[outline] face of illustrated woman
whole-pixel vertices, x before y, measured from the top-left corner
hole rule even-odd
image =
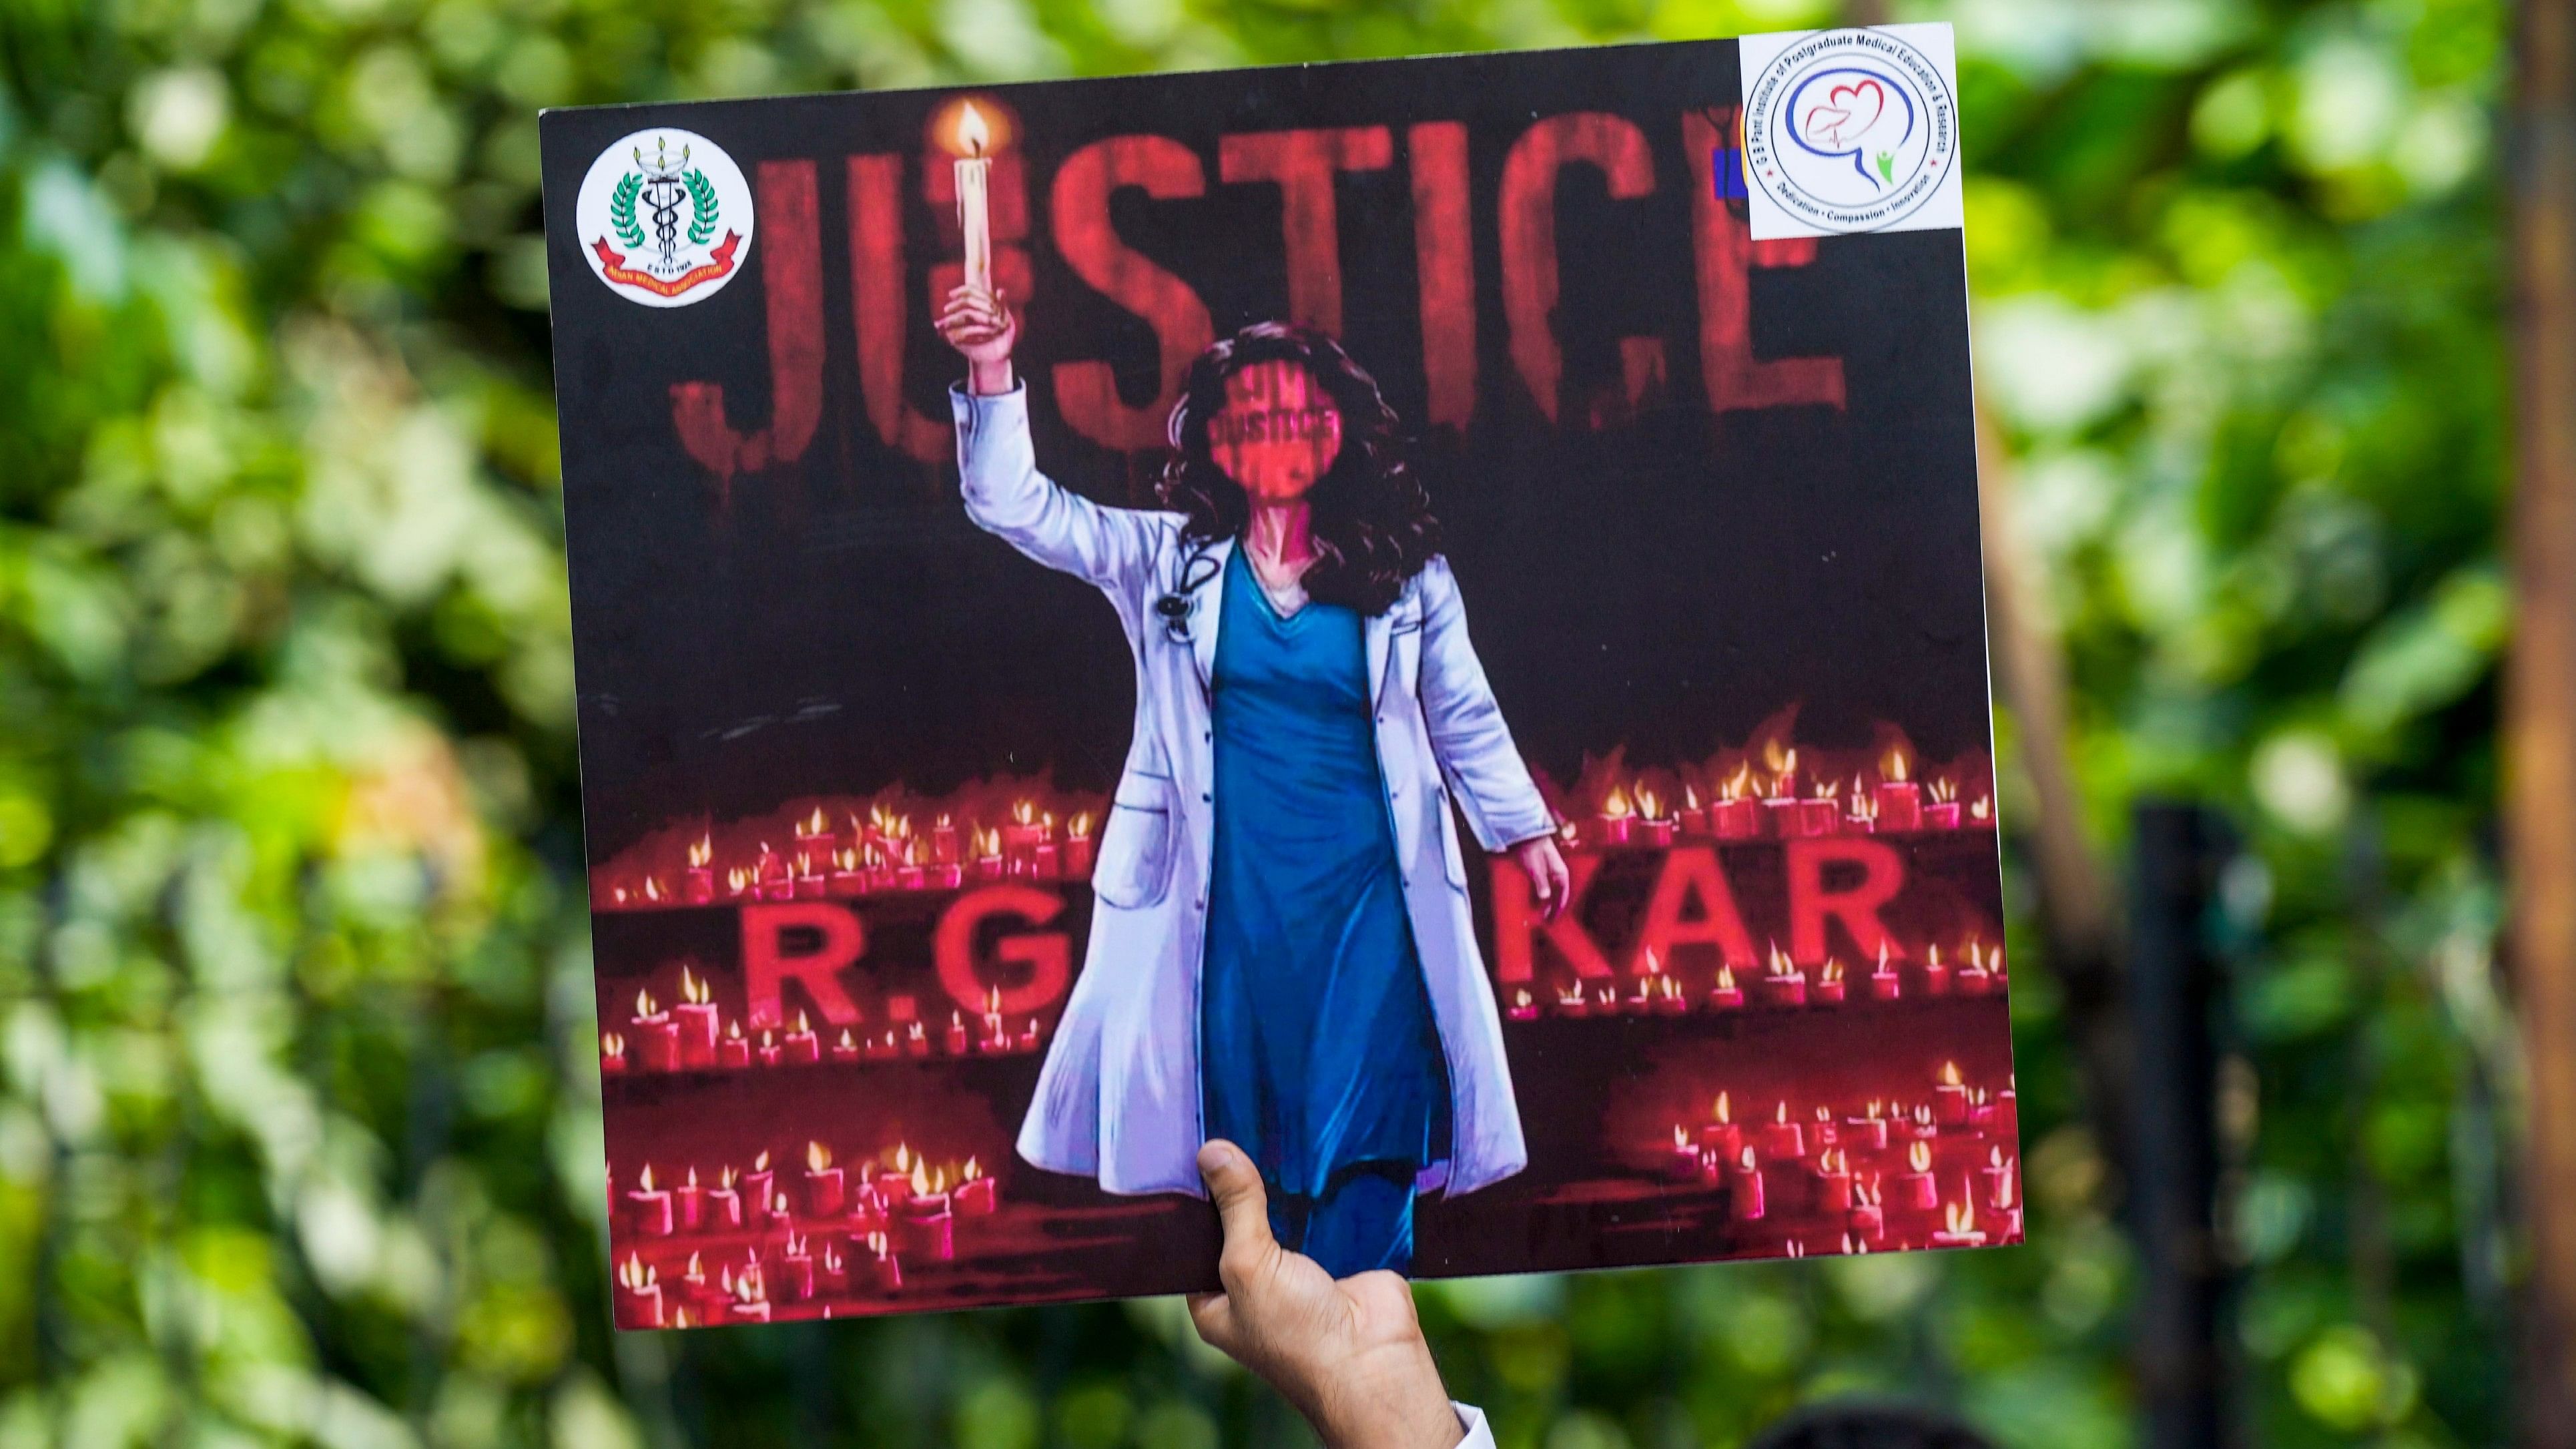
[[[1302,498],[1331,467],[1340,449],[1342,418],[1326,392],[1302,364],[1284,360],[1255,363],[1227,378],[1225,405],[1208,423],[1210,450],[1217,465],[1257,503],[1286,503]]]

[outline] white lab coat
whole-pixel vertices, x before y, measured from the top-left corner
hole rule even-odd
[[[1203,1192],[1194,1157],[1204,1138],[1200,1068],[1200,994],[1213,836],[1213,758],[1210,687],[1230,540],[1204,548],[1184,639],[1169,631],[1155,604],[1180,588],[1189,554],[1180,513],[1105,507],[1058,487],[1036,469],[1023,388],[995,396],[951,390],[965,507],[972,521],[1038,562],[1093,582],[1115,606],[1135,661],[1137,706],[1128,757],[1097,846],[1094,914],[1084,968],[1067,1002],[1018,1141],[1019,1154],[1042,1169],[1091,1176],[1112,1193]],[[1444,559],[1434,558],[1385,613],[1365,620],[1367,671],[1377,690],[1376,740],[1408,913],[1452,1087],[1452,1158],[1425,1176],[1454,1194],[1486,1186],[1524,1168],[1528,1159],[1491,988],[1474,937],[1465,865],[1449,806],[1453,798],[1488,851],[1550,832],[1554,823],[1514,745],[1469,638],[1456,583]]]

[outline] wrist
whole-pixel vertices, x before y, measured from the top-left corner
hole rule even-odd
[[[1010,360],[1006,357],[992,362],[970,361],[968,371],[968,390],[975,395],[991,396],[1010,392],[1017,384]]]
[[[1384,1377],[1362,1373],[1346,1377],[1340,1393],[1326,1397],[1310,1416],[1326,1449],[1454,1449],[1466,1435],[1426,1346],[1417,1348],[1410,1361]]]

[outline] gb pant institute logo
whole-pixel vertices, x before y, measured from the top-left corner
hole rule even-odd
[[[1744,97],[1745,165],[1754,189],[1779,212],[1771,234],[1850,233],[1954,224],[1957,143],[1957,113],[1945,63],[1914,43],[1902,32],[1935,27],[1822,31],[1795,39],[1753,72]],[[1947,205],[1925,209],[1937,198],[1947,198]]]
[[[746,260],[754,226],[752,196],[739,169],[722,149],[703,136],[679,129],[651,129],[627,135],[603,151],[586,174],[576,201],[576,226],[592,269],[612,290],[649,307],[676,307],[696,303],[724,288]]]

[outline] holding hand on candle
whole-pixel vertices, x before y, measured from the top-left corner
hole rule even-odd
[[[942,336],[968,361],[968,390],[975,395],[995,395],[1010,392],[1016,384],[1010,360],[1017,336],[1017,317],[1002,294],[968,283],[952,290],[937,325]]]

